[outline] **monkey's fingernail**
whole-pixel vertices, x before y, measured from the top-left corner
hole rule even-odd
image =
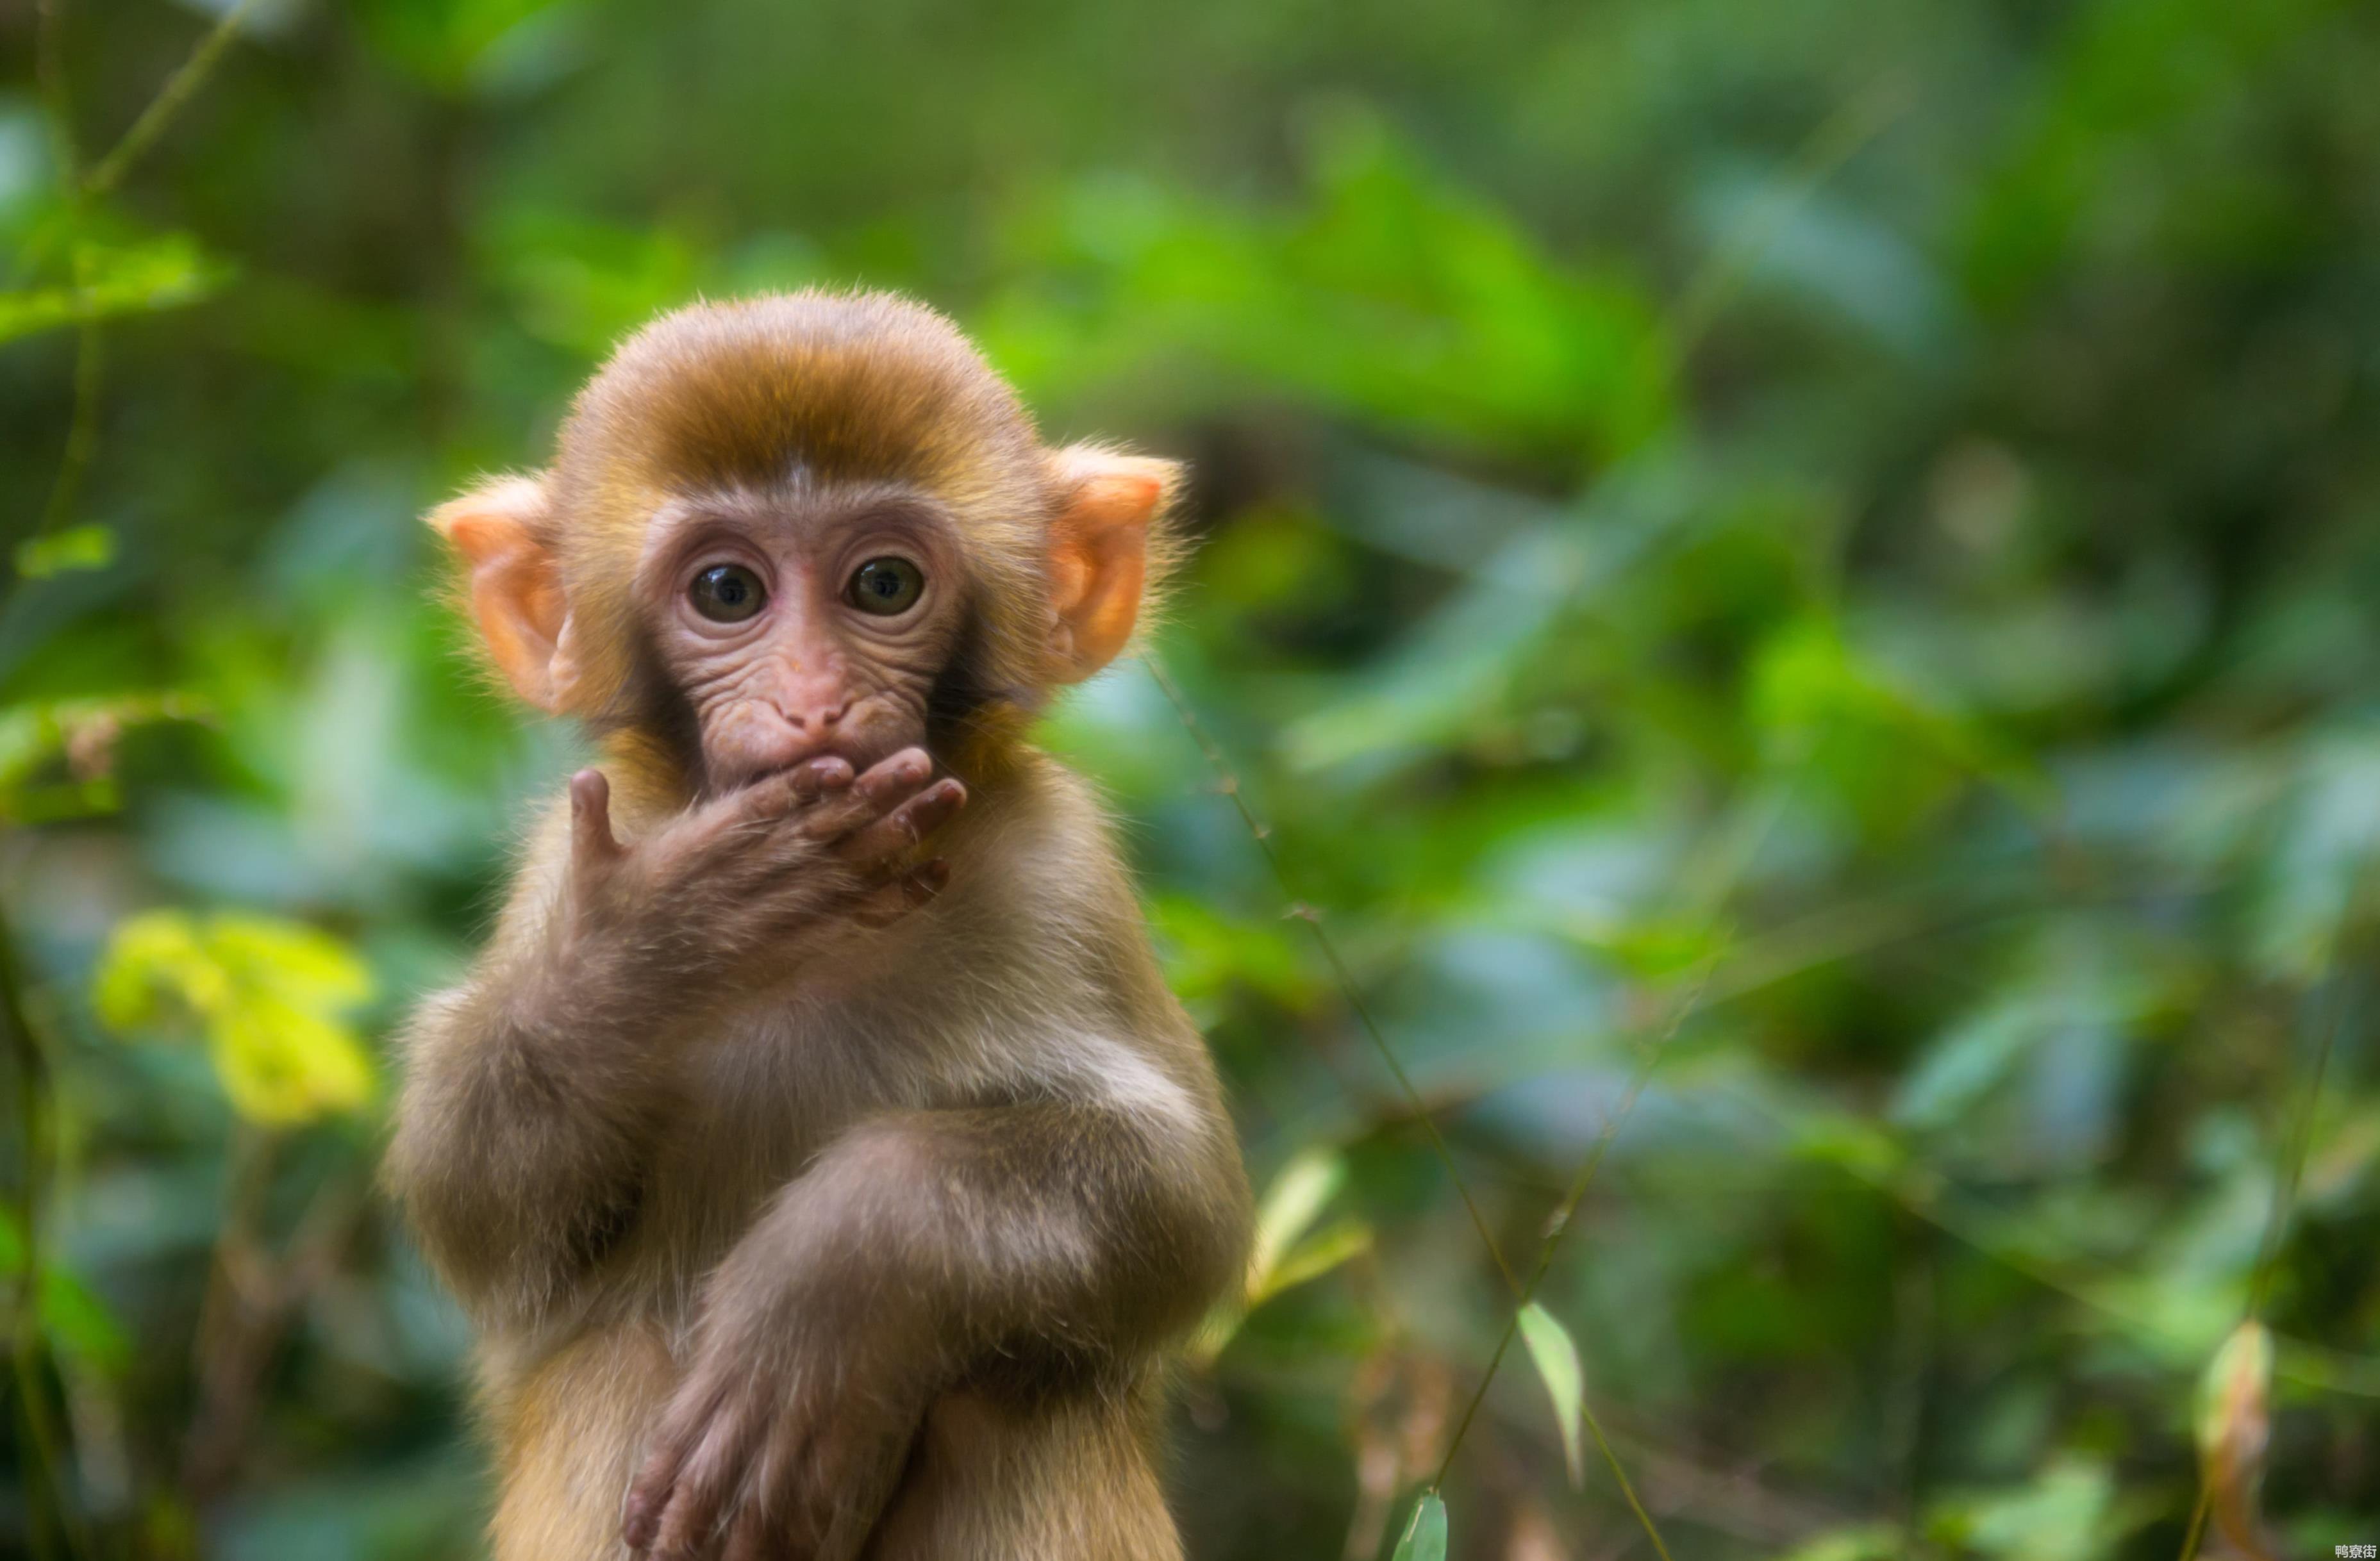
[[[805,801],[814,800],[832,785],[848,782],[848,766],[838,758],[828,757],[811,761],[796,768],[790,776],[790,785],[794,795]],[[841,773],[841,782],[836,780],[837,772]]]
[[[935,858],[925,864],[918,871],[920,876],[933,890],[938,891],[948,885],[951,875],[950,865],[946,859]]]

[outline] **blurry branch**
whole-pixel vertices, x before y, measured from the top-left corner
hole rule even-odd
[[[1520,1285],[1476,1202],[1463,1179],[1447,1144],[1416,1086],[1385,1038],[1318,912],[1298,897],[1271,840],[1271,832],[1254,814],[1236,772],[1198,720],[1178,687],[1151,654],[1143,662],[1218,778],[1219,788],[1232,802],[1288,903],[1288,914],[1305,925],[1361,1026],[1385,1064],[1453,1184],[1486,1250],[1509,1288],[1517,1292]]]
[[[193,1351],[199,1399],[186,1445],[182,1483],[192,1508],[200,1508],[228,1483],[245,1449],[276,1349],[297,1310],[334,1273],[366,1207],[360,1188],[346,1179],[333,1179],[316,1192],[283,1252],[274,1255],[260,1231],[282,1135],[244,1122],[234,1145],[223,1215]]]
[[[47,1348],[41,1313],[42,1220],[55,1153],[52,1079],[44,1046],[31,1020],[5,906],[0,906],[0,1024],[5,1024],[14,1062],[21,1160],[14,1214],[21,1240],[17,1271],[9,1277],[9,1322],[12,1372],[16,1381],[28,1454],[29,1524],[37,1554],[48,1555],[52,1527],[65,1534],[68,1554],[87,1556],[91,1551],[67,1488],[65,1443],[48,1399]],[[40,1511],[45,1501],[53,1521],[45,1524]]]
[[[107,197],[153,145],[209,78],[257,1],[238,0],[218,20],[119,139],[87,174],[83,174],[64,62],[61,0],[37,0],[36,66],[44,115],[70,200],[76,206]],[[100,321],[86,318],[79,326],[70,421],[58,468],[39,522],[38,534],[48,535],[63,526],[71,513],[97,448],[99,407],[104,385],[103,341]],[[86,283],[80,253],[73,260],[78,286]]]
[[[73,127],[70,91],[65,73],[59,12],[63,0],[36,0],[36,72],[39,92],[58,163],[71,186],[80,157]]]
[[[1913,83],[1898,74],[1888,74],[1849,100],[1817,127],[1792,163],[1792,181],[1767,204],[1758,220],[1747,222],[1702,265],[1689,282],[1671,316],[1676,357],[1680,362],[1690,357],[1751,268],[1794,213],[1840,168],[1917,102]]]
[[[101,323],[90,319],[79,325],[69,426],[55,475],[40,520],[38,534],[50,536],[63,527],[70,514],[97,447],[98,408],[103,386],[103,343]]]
[[[1475,1393],[1454,1433],[1428,1490],[1438,1492],[1520,1326],[1520,1323],[1608,1146],[1649,1079],[1653,1060],[1645,1062],[1619,1109],[1613,1113],[1550,1226],[1536,1268],[1525,1285],[1519,1281],[1485,1219],[1424,1099],[1378,1026],[1318,913],[1298,897],[1267,829],[1257,817],[1229,761],[1201,725],[1187,700],[1152,654],[1144,663],[1220,780],[1294,914],[1307,926],[1336,982],[1419,1122],[1512,1299],[1513,1309]],[[1663,1561],[1670,1561],[1669,1550],[1582,1394],[1578,1410],[1625,1498]],[[1673,1035],[1694,1003],[1691,995],[1656,1042],[1654,1058]]]
[[[2319,1023],[2312,1068],[2290,1131],[2280,1152],[2272,1203],[2263,1232],[2241,1322],[2216,1359],[2211,1400],[2200,1433],[2201,1486],[2185,1535],[2179,1561],[2193,1561],[2210,1515],[2233,1545],[2262,1561],[2269,1550],[2259,1530],[2257,1489],[2269,1434],[2267,1384],[2276,1368],[2276,1349],[2261,1318],[2292,1217],[2312,1144],[2316,1112],[2341,1023],[2343,1000],[2337,988],[2338,941],[2335,934],[2325,961],[2325,974],[2308,1000],[2326,1010]],[[2235,1363],[2252,1361],[2245,1371]]]
[[[97,198],[112,191],[134,164],[149,150],[210,76],[256,4],[256,0],[238,0],[224,14],[160,91],[112,150],[105,154],[80,183],[84,195]]]
[[[2119,1297],[2105,1279],[2010,1247],[1947,1201],[1944,1178],[1914,1161],[1885,1170],[1846,1156],[1831,1161],[1841,1172],[1988,1259],[2106,1317],[2140,1338],[2173,1345],[2192,1345],[2169,1327],[2142,1314]],[[2340,1351],[2302,1339],[2276,1335],[2276,1374],[2315,1390],[2380,1398],[2380,1358]],[[1754,1090],[1717,1080],[1712,1086],[1734,1102],[1771,1120],[1791,1134],[1803,1125],[1791,1109]]]
[[[8,1277],[10,1355],[23,1426],[30,1539],[37,1555],[53,1555],[52,1535],[62,1535],[68,1555],[92,1555],[68,1473],[70,1452],[49,1401],[49,1352],[41,1312],[45,1203],[54,1168],[55,1090],[44,1045],[29,1013],[12,925],[0,905],[0,1022],[12,1057],[20,1155],[14,1214],[21,1242],[17,1268]],[[237,0],[115,145],[88,175],[83,175],[64,54],[61,0],[35,0],[36,77],[42,111],[70,202],[76,206],[104,197],[152,146],[205,80],[255,2]],[[71,513],[97,446],[99,405],[104,390],[103,343],[98,320],[86,318],[79,328],[70,420],[58,467],[37,527],[43,535],[58,529]],[[85,261],[79,251],[73,262],[79,284]]]
[[[1537,1259],[1475,1389],[1455,1428],[1429,1488],[1441,1489],[1455,1458],[1520,1330],[1522,1315],[1534,1300],[1610,1145],[1638,1101],[1664,1051],[1698,1004],[1712,964],[1708,962],[1663,1028],[1645,1052],[1618,1107],[1607,1116],[1600,1133],[1581,1164],[1548,1225]],[[1627,1502],[1664,1561],[1669,1561],[1669,1551],[1629,1481],[1607,1436],[1582,1396],[1581,1415]]]

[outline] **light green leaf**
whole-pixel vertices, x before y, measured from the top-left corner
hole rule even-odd
[[[28,579],[42,579],[67,572],[103,569],[115,558],[115,536],[108,526],[93,524],[72,527],[28,539],[18,547],[14,560],[18,575]]]
[[[160,1023],[170,997],[200,1014],[212,1011],[228,998],[228,980],[219,965],[204,951],[194,918],[180,911],[158,910],[135,915],[117,925],[93,974],[92,1002],[102,1023],[117,1031],[142,1028]]]
[[[76,259],[77,280],[70,285],[0,293],[0,343],[54,329],[130,313],[161,311],[191,304],[219,289],[229,277],[228,268],[206,255],[188,236],[171,235],[141,243],[113,248],[87,247]]]
[[[1336,1149],[1318,1145],[1297,1153],[1277,1174],[1259,1204],[1245,1291],[1211,1310],[1186,1351],[1194,1364],[1212,1362],[1235,1336],[1250,1311],[1285,1289],[1322,1276],[1370,1246],[1373,1237],[1369,1227],[1356,1218],[1342,1219],[1302,1241],[1300,1238],[1345,1183],[1348,1173],[1344,1159]]]
[[[1343,1158],[1334,1147],[1316,1146],[1298,1152],[1277,1175],[1259,1204],[1251,1254],[1248,1289],[1252,1298],[1279,1289],[1269,1281],[1283,1257],[1345,1183],[1348,1171]]]
[[[208,919],[209,941],[214,956],[237,981],[252,987],[273,989],[291,1000],[319,1009],[343,1008],[365,1001],[372,993],[372,981],[369,969],[346,942],[310,926],[267,917],[221,912]]]
[[[1447,1516],[1440,1495],[1435,1490],[1423,1493],[1393,1553],[1392,1561],[1444,1561],[1447,1553],[1448,1532]]]
[[[1374,1235],[1369,1226],[1361,1220],[1351,1218],[1336,1221],[1293,1247],[1265,1277],[1260,1289],[1253,1288],[1247,1301],[1250,1306],[1328,1273],[1371,1247]]]
[[[1580,1357],[1567,1329],[1538,1303],[1531,1301],[1519,1313],[1519,1332],[1549,1393],[1561,1438],[1569,1477],[1574,1488],[1584,1484],[1582,1423],[1584,1410],[1584,1376]]]
[[[358,1107],[370,1100],[375,1084],[370,1060],[360,1036],[336,1015],[371,996],[370,972],[347,946],[315,928],[253,915],[225,913],[201,921],[170,909],[136,915],[118,926],[94,974],[93,1004],[103,1023],[118,1030],[149,1028],[164,1023],[176,1005],[196,1020],[208,1039],[212,1062],[237,1111],[254,1121],[287,1126]]]
[[[287,1126],[358,1107],[370,1099],[373,1083],[370,1062],[357,1035],[349,1027],[270,993],[250,993],[212,1017],[208,1025],[212,1059],[236,1110],[254,1121]]]

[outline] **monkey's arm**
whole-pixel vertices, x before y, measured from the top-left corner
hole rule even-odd
[[[517,887],[502,926],[470,982],[423,1005],[407,1038],[407,1078],[386,1172],[431,1256],[464,1301],[496,1325],[531,1321],[563,1297],[634,1218],[650,1144],[679,1108],[674,1039],[710,1020],[737,989],[740,967],[826,915],[863,914],[890,892],[892,914],[932,893],[931,875],[905,868],[906,851],[947,818],[965,796],[954,781],[933,782],[926,755],[911,748],[855,779],[841,759],[821,760],[681,814],[631,846],[611,832],[608,782],[593,769],[574,778],[566,830],[558,817]]]
[[[599,981],[556,982],[554,969],[516,938],[499,940],[469,984],[424,1003],[407,1038],[407,1069],[386,1171],[428,1255],[470,1310],[497,1325],[530,1320],[561,1297],[633,1217],[639,1175],[650,1143],[671,1107],[671,1086],[643,1027],[628,1021],[632,1007]]]
[[[1238,1279],[1245,1258],[1246,1193],[1226,1125],[1195,1111],[1184,1099],[1180,1117],[1099,1101],[1040,1103],[893,1114],[849,1132],[788,1193],[752,1239],[762,1244],[791,1237],[787,1256],[807,1263],[841,1247],[881,1274],[881,1282],[924,1298],[926,1337],[918,1341],[949,1372],[963,1372],[990,1355],[1044,1354],[1090,1362],[1141,1354],[1195,1324],[1211,1301]],[[722,1284],[743,1281],[731,1262]]]
[[[1225,1123],[1184,1099],[1179,1114],[1104,1102],[1048,1100],[1002,1107],[894,1113],[853,1130],[781,1195],[713,1277],[693,1369],[665,1417],[626,1508],[630,1546],[661,1558],[696,1555],[724,1521],[735,1534],[729,1555],[787,1548],[803,1556],[849,1557],[869,1531],[926,1407],[936,1395],[989,1365],[1045,1381],[1052,1368],[1133,1361],[1188,1326],[1242,1274],[1247,1194]]]

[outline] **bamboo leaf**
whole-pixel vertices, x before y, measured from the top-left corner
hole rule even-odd
[[[1257,1210],[1251,1254],[1248,1290],[1253,1298],[1281,1288],[1270,1281],[1284,1256],[1346,1182],[1348,1168],[1336,1148],[1318,1146],[1300,1151],[1282,1168],[1265,1193]]]
[[[1448,1521],[1443,1501],[1436,1491],[1425,1491],[1421,1496],[1393,1553],[1392,1561],[1445,1561],[1448,1543]]]
[[[1252,1289],[1247,1301],[1251,1307],[1288,1289],[1319,1277],[1371,1247],[1374,1236],[1370,1227],[1360,1219],[1337,1220],[1293,1248],[1266,1277],[1261,1289]]]
[[[1531,1301],[1519,1313],[1519,1329],[1532,1359],[1551,1398],[1572,1487],[1584,1484],[1582,1430],[1584,1389],[1583,1367],[1574,1344],[1564,1326],[1538,1303]]]

